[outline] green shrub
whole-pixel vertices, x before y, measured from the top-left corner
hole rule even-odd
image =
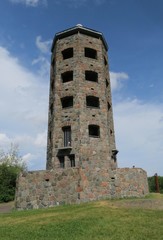
[[[12,143],[10,149],[6,152],[5,153],[2,149],[0,152],[0,202],[6,202],[11,201],[13,200],[15,195],[16,181],[17,176],[23,169],[23,171],[26,170],[26,166],[21,158],[18,153],[18,146],[17,146],[13,144]]]
[[[19,170],[18,167],[14,166],[9,166],[5,163],[2,163],[0,166],[0,198],[0,202],[6,202],[10,201],[14,199],[16,183],[17,174],[20,172],[20,168]]]

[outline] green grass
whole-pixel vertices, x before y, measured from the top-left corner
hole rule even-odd
[[[147,209],[139,207],[134,208],[130,206],[130,202],[137,201],[141,204],[139,199],[127,199],[125,200],[111,200],[100,201],[77,205],[64,206],[46,209],[22,211],[20,212],[16,211],[6,214],[0,214],[0,239],[3,240],[51,240],[49,239],[58,240],[103,240],[107,239],[112,240],[163,240],[163,210]],[[146,199],[156,199],[155,195],[151,195],[152,197]],[[127,207],[122,205],[126,202]],[[163,197],[161,197],[161,201],[163,201]]]

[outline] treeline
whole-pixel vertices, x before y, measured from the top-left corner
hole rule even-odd
[[[155,176],[151,176],[153,177],[148,177],[149,191],[152,192],[157,192],[156,189]],[[163,193],[163,177],[162,176],[158,176],[158,181],[160,193]]]

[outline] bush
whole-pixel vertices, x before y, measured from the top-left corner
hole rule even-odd
[[[19,156],[18,151],[18,146],[12,144],[10,149],[6,154],[5,152],[1,150],[0,155],[0,202],[6,202],[14,200],[15,195],[16,181],[17,175],[22,171],[26,170],[26,167],[21,157]]]
[[[0,166],[0,183],[1,181],[0,188],[0,202],[6,202],[10,201],[14,199],[16,183],[16,179],[18,172],[17,173],[17,168],[13,166],[7,166],[7,164],[6,163],[2,163]]]

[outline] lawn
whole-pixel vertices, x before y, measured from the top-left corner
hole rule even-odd
[[[150,197],[145,199],[134,199],[112,200],[99,201],[77,205],[66,206],[62,206],[46,209],[22,211],[14,211],[10,213],[6,213],[0,214],[0,239],[3,240],[46,240],[50,239],[57,240],[106,240],[104,239],[113,240],[163,240],[163,195],[150,195]]]

